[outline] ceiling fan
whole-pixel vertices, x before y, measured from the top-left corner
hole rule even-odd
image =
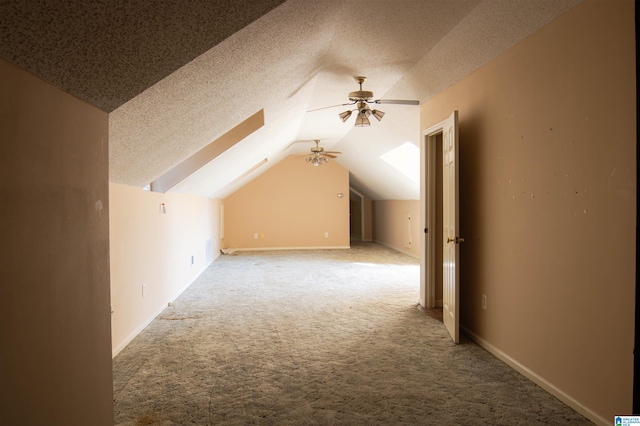
[[[373,92],[361,89],[363,84],[367,78],[363,76],[356,76],[355,81],[359,84],[360,89],[356,91],[350,92],[348,97],[351,102],[317,109],[309,111],[310,112],[338,106],[355,105],[355,109],[345,111],[339,114],[340,119],[344,122],[348,120],[354,111],[357,111],[357,116],[355,124],[356,127],[365,127],[370,125],[369,116],[373,115],[379,122],[386,113],[377,109],[371,110],[368,104],[388,104],[411,105],[419,105],[419,101],[415,100],[401,100],[381,99],[373,100],[374,96]]]
[[[337,158],[337,155],[342,153],[337,151],[325,151],[324,148],[319,146],[320,139],[314,140],[316,146],[311,148],[311,155],[305,154],[301,155],[306,157],[306,161],[314,166],[319,166],[329,161],[330,158],[333,159]]]

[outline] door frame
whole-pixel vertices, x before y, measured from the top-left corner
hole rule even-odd
[[[359,213],[360,217],[360,231],[361,241],[365,241],[364,234],[365,236],[364,205],[364,195],[357,191],[351,187],[348,188],[350,192],[349,196],[353,193],[359,197],[360,199],[360,209]],[[354,213],[352,212],[349,214],[351,215]],[[350,220],[351,222],[351,217]]]
[[[442,161],[442,158],[436,158],[437,137],[442,134],[448,118],[423,131],[420,143],[421,160],[420,211],[421,228],[423,232],[421,240],[420,283],[420,305],[428,310],[436,307],[436,276],[435,272],[436,246],[435,230],[437,214],[436,191],[436,161]]]

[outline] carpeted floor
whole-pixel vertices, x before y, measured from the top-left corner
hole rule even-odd
[[[375,243],[357,243],[349,250],[312,250],[248,252],[220,256],[206,272],[113,360],[116,425],[519,425],[584,425],[592,423],[464,337],[461,344],[454,346],[442,323],[418,310],[419,261]]]

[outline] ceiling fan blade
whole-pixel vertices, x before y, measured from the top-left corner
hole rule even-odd
[[[331,154],[335,155],[342,154],[341,152],[333,151],[325,151],[325,153]]]
[[[342,106],[354,105],[357,102],[349,102],[351,103],[346,103],[323,107],[305,111],[307,112],[312,112],[326,109]]]
[[[326,151],[323,155],[323,156],[328,157],[333,159],[337,158],[337,156],[332,154],[326,153]]]
[[[418,100],[398,100],[384,99],[380,99],[378,100],[372,101],[372,103],[381,104],[389,104],[408,105],[418,105],[420,104]]]

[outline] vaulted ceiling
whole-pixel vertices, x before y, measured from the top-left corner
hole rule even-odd
[[[252,115],[263,110],[264,125],[223,151],[169,190],[212,197],[224,198],[286,156],[310,150],[313,139],[320,139],[325,149],[343,152],[336,160],[350,171],[351,186],[374,199],[419,199],[419,186],[378,157],[407,141],[420,145],[419,106],[378,105],[386,114],[380,122],[372,119],[371,127],[354,128],[354,117],[344,123],[337,116],[348,107],[323,108],[349,102],[348,93],[359,89],[353,76],[367,76],[363,89],[373,91],[376,98],[417,100],[424,102],[466,76],[578,3],[581,0],[215,0],[172,1],[168,0],[72,0],[64,2],[11,0],[0,2],[0,56],[69,93],[109,113],[110,139],[110,181],[143,187],[218,140]]]

